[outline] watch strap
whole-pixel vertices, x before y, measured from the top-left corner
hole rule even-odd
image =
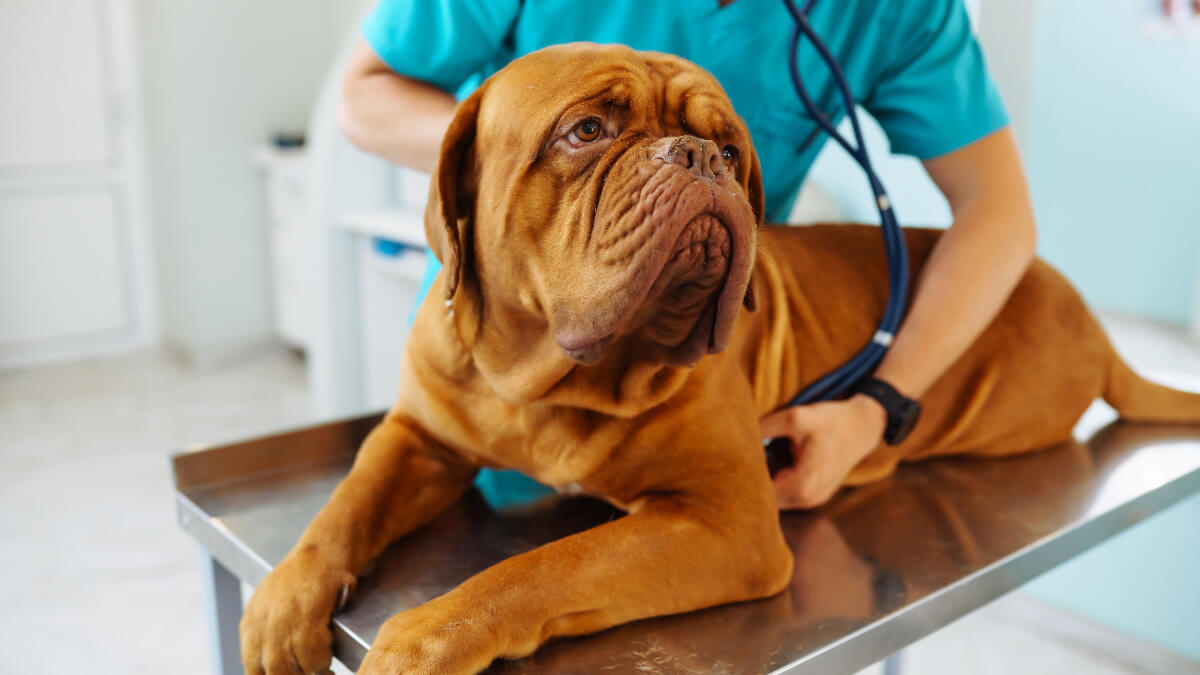
[[[865,380],[856,388],[856,393],[862,393],[876,400],[886,410],[887,422],[884,433],[884,440],[890,445],[896,445],[903,442],[915,425],[920,413],[920,407],[918,402],[903,395],[889,383],[881,379],[873,377]]]

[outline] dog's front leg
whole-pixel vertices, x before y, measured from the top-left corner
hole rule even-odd
[[[366,437],[352,468],[288,555],[258,586],[240,621],[240,634],[243,664],[247,675],[313,673],[324,671],[330,665],[332,638],[329,627],[331,616],[353,591],[357,572],[389,543],[434,517],[459,497],[469,485],[475,469],[459,463],[443,452],[410,421],[399,415],[391,414]]]
[[[362,675],[426,673],[444,675],[477,673],[498,657],[514,658],[529,654],[550,637],[594,632],[628,621],[772,595],[787,586],[793,561],[781,533],[765,470],[756,467],[761,476],[750,482],[737,480],[737,476],[721,476],[728,482],[713,494],[664,493],[648,496],[626,517],[552,543],[500,563],[467,580],[456,589],[424,605],[395,615],[384,624],[358,672]]]

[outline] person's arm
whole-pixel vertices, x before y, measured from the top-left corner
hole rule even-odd
[[[1012,131],[1006,127],[964,148],[924,162],[925,169],[948,200],[955,221],[934,248],[919,279],[912,306],[892,346],[875,374],[912,398],[919,398],[962,354],[995,317],[1034,258],[1036,246],[1036,231],[1031,201]]]
[[[911,308],[890,350],[874,374],[911,398],[918,398],[950,367],[972,343],[998,313],[1035,255],[1036,231],[1031,202],[1018,152],[1011,131],[1006,127],[966,146],[924,162],[925,168],[949,202],[955,220],[933,250],[919,278]],[[759,425],[764,437],[785,436],[792,438],[795,465],[778,473],[774,481],[780,508],[809,508],[828,501],[854,466],[880,443],[886,422],[884,410],[875,400],[860,394],[845,400],[784,409],[764,417]]]
[[[432,173],[438,160],[441,140],[452,118],[456,103],[451,94],[431,84],[396,73],[380,59],[365,41],[360,41],[351,56],[343,77],[343,92],[338,111],[338,123],[343,134],[358,147],[397,164]]]

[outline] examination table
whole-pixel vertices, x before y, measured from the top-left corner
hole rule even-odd
[[[873,664],[1200,489],[1200,427],[1125,425],[1097,406],[1079,424],[1076,443],[1008,459],[944,459],[903,466],[890,480],[839,494],[830,504],[814,512],[781,514],[784,532],[797,559],[791,588],[773,598],[631,623],[595,635],[552,641],[529,658],[494,663],[488,673],[843,673]],[[381,416],[376,414],[233,444],[192,449],[172,456],[179,524],[204,548],[216,673],[241,673],[236,626],[242,607],[239,580],[256,585],[288,551],[349,468],[359,443]],[[381,624],[391,615],[437,596],[496,561],[621,515],[605,503],[583,498],[551,497],[527,506],[494,511],[473,490],[437,519],[390,547],[360,584],[348,606],[334,618],[334,656],[351,669],[358,666]]]

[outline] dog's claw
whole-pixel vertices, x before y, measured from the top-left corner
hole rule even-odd
[[[341,611],[345,606],[349,600],[353,591],[352,584],[345,584],[340,588],[337,601],[335,607],[335,613]]]

